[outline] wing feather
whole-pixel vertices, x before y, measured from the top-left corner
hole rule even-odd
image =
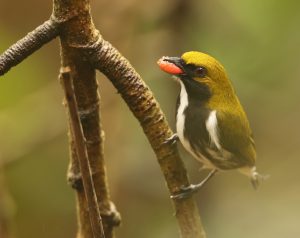
[[[234,111],[218,111],[217,116],[218,120],[219,138],[220,143],[223,148],[228,151],[234,155],[233,159],[240,163],[242,167],[243,166],[250,166],[250,167],[254,166],[256,158],[256,154],[254,145],[254,141],[252,137],[252,133],[246,116],[244,112]]]

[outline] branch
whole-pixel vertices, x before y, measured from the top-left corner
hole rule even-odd
[[[103,152],[104,134],[101,127],[99,108],[99,101],[98,86],[96,78],[96,72],[89,62],[83,55],[80,46],[94,42],[97,36],[90,14],[90,5],[88,0],[82,0],[78,1],[70,0],[54,0],[54,8],[52,17],[60,22],[65,22],[61,26],[60,34],[61,46],[62,67],[70,67],[73,80],[74,90],[77,103],[80,120],[86,141],[88,157],[93,181],[102,219],[105,237],[110,238],[114,237],[113,228],[120,224],[120,216],[110,198],[106,176],[106,171]],[[68,174],[68,179],[72,186],[76,190],[79,227],[77,237],[84,238],[92,238],[92,231],[89,219],[89,211],[84,192],[85,187],[82,181],[82,175],[77,160],[77,156],[74,136],[71,135],[69,140],[70,144],[71,159]]]
[[[109,42],[103,40],[99,34],[97,41],[92,45],[86,48],[86,54],[97,69],[106,75],[122,96],[128,106],[140,123],[156,155],[171,195],[177,193],[182,186],[188,186],[189,183],[186,171],[182,161],[179,156],[177,147],[163,143],[173,134],[167,123],[166,119],[151,91],[145,84],[141,78],[130,64]],[[206,238],[205,232],[201,222],[196,203],[193,197],[182,200],[173,200],[177,219],[180,229],[181,237],[186,238]]]
[[[104,238],[104,232],[96,195],[90,167],[88,157],[87,150],[84,137],[83,132],[78,113],[77,105],[76,100],[74,94],[73,85],[70,70],[67,66],[66,68],[62,68],[60,77],[62,82],[63,87],[68,108],[72,133],[74,137],[75,146],[83,182],[85,195],[89,211],[89,216],[94,238]]]
[[[92,208],[87,205],[94,202],[93,208],[97,208],[96,199],[103,219],[104,233],[107,238],[113,237],[113,227],[119,224],[120,218],[110,199],[107,185],[103,151],[103,134],[99,114],[99,97],[97,89],[94,66],[108,77],[122,96],[135,116],[139,121],[156,155],[171,194],[176,194],[181,186],[188,186],[189,182],[184,166],[178,154],[177,147],[162,143],[173,134],[172,133],[162,112],[152,93],[126,59],[114,48],[108,42],[104,41],[95,29],[91,17],[89,0],[54,0],[53,18],[47,21],[7,50],[0,57],[0,75],[5,74],[12,67],[19,63],[46,43],[60,34],[62,55],[62,67],[68,66],[73,79],[74,93],[77,103],[78,118],[73,118],[82,128],[72,128],[75,124],[70,122],[71,134],[70,144],[72,157],[68,177],[77,193],[79,224],[79,232],[77,237],[93,238],[92,226],[99,238],[103,234],[99,223],[99,211],[95,210],[95,214],[90,214]],[[184,200],[173,200],[182,238],[205,238],[205,233],[203,229],[195,200],[191,197]],[[84,189],[89,195],[92,188],[92,182],[94,182],[96,196],[85,196]],[[86,164],[78,163],[78,159],[86,158]],[[68,81],[69,73],[63,73],[62,77]],[[89,216],[98,218],[90,221]],[[89,175],[90,184],[86,179]]]
[[[11,68],[15,66],[21,62],[30,55],[47,43],[56,37],[59,33],[59,23],[51,19],[48,20],[31,32],[29,33],[23,38],[6,50],[0,57],[0,76],[8,72]]]

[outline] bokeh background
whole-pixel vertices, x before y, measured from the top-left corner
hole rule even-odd
[[[300,97],[300,30],[300,2],[295,0],[278,1],[274,0],[229,0],[193,1],[177,0],[153,1],[130,0],[92,0],[92,11],[95,23],[105,38],[120,50],[130,61],[153,91],[173,129],[174,127],[174,107],[179,88],[169,76],[161,72],[156,65],[157,59],[164,55],[176,56],[190,50],[207,52],[221,61],[226,68],[249,117],[255,137],[258,154],[258,168],[261,173],[270,175],[257,192],[253,190],[247,178],[235,172],[219,174],[196,196],[204,225],[209,238],[275,238],[300,236],[300,111],[299,107]],[[0,219],[5,216],[11,219],[10,230],[15,237],[25,238],[34,237],[74,237],[76,233],[76,218],[74,194],[66,182],[66,173],[68,161],[68,148],[65,111],[62,105],[62,91],[57,79],[59,68],[59,43],[57,38],[0,79],[0,202]],[[103,123],[106,134],[105,152],[109,183],[112,197],[123,217],[122,226],[117,229],[117,237],[132,237],[155,238],[178,237],[176,222],[165,183],[154,155],[139,125],[115,90],[102,75],[98,74],[102,104]],[[36,0],[20,1],[8,1],[0,0],[0,53],[49,17],[53,2]],[[193,182],[199,181],[205,174],[198,172],[200,165],[180,149]]]

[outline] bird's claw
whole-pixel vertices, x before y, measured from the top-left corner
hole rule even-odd
[[[197,192],[199,189],[196,185],[192,184],[188,185],[190,186],[182,186],[178,192],[176,194],[172,195],[171,196],[172,199],[177,200],[185,199],[189,197],[193,194]]]
[[[211,171],[200,183],[196,184],[191,184],[188,186],[182,186],[179,191],[175,194],[170,196],[172,197],[171,198],[176,200],[179,199],[184,199],[190,197],[192,194],[197,192],[217,173],[217,169],[215,169]]]
[[[177,142],[179,138],[177,134],[176,133],[174,134],[168,138],[162,143],[164,144],[169,144],[173,145]]]

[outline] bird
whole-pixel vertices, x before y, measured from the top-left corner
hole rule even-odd
[[[169,74],[173,75],[180,85],[180,92],[177,99],[176,108],[176,133],[166,140],[167,143],[173,143],[179,140],[185,149],[196,159],[202,163],[202,168],[210,170],[210,172],[205,179],[198,184],[191,184],[190,186],[181,188],[177,195],[171,196],[174,198],[183,198],[197,191],[211,178],[219,171],[237,170],[243,174],[249,177],[254,188],[258,187],[262,177],[257,171],[256,166],[256,151],[252,133],[247,116],[236,94],[232,84],[222,64],[213,57],[207,54],[196,51],[190,51],[185,53],[180,57],[171,57],[165,56],[161,58],[157,62],[161,70]]]

